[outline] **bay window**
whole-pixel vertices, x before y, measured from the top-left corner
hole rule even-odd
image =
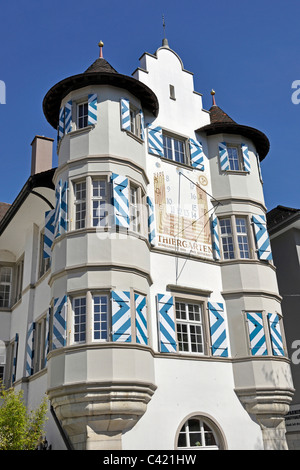
[[[219,229],[221,245],[221,249],[223,256],[223,260],[234,259],[248,259],[252,257],[250,247],[249,226],[249,222],[247,216],[227,216],[229,217],[219,218]]]

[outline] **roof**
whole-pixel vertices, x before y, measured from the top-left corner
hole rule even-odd
[[[1,202],[0,203],[0,222],[1,220],[4,216],[7,211],[10,207],[11,205],[7,203]]]
[[[300,217],[300,209],[292,208],[280,205],[274,208],[267,213],[267,223],[269,232],[275,231],[283,226],[288,225],[293,222]]]
[[[52,168],[52,169],[30,176],[14,201],[9,207],[5,213],[2,219],[0,217],[0,235],[1,235],[12,219],[21,206],[29,195],[30,193],[34,193],[34,189],[39,187],[43,187],[51,189],[55,189],[53,182],[53,178],[56,168]],[[42,195],[35,193],[38,196],[44,199]]]
[[[147,85],[132,77],[118,73],[102,56],[95,61],[88,67],[84,73],[71,76],[59,82],[50,89],[45,96],[43,102],[43,110],[46,118],[50,125],[56,129],[58,125],[59,110],[61,105],[61,101],[72,91],[91,85],[108,85],[126,89],[140,100],[143,107],[157,117],[159,108],[158,100],[155,94]]]
[[[269,151],[270,145],[269,141],[265,134],[258,130],[254,128],[247,126],[238,124],[221,109],[217,105],[213,105],[209,111],[210,113],[211,123],[200,128],[195,131],[198,132],[204,132],[208,135],[215,135],[221,133],[233,134],[237,134],[245,137],[250,139],[254,144],[259,155],[260,161],[264,159]]]

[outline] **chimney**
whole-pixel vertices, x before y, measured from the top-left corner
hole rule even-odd
[[[31,171],[31,175],[32,175],[46,171],[52,168],[52,153],[53,143],[54,139],[42,136],[35,136],[31,144],[32,148]]]

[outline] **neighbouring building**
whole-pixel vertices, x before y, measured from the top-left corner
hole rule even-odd
[[[281,303],[266,225],[266,213],[260,167],[269,150],[269,139],[255,128],[238,124],[217,106],[213,92],[211,110],[203,110],[202,95],[194,90],[193,74],[185,69],[181,59],[165,40],[154,54],[144,53],[136,70],[129,76],[118,73],[103,56],[101,42],[99,58],[83,73],[63,79],[48,91],[43,102],[44,117],[57,132],[58,167],[52,168],[52,139],[36,136],[32,144],[32,174],[0,223],[0,336],[5,385],[23,389],[29,410],[37,405],[46,391],[49,398],[49,417],[45,436],[53,449],[159,450],[186,449],[287,449],[285,419],[294,391],[282,324]]]
[[[286,419],[287,438],[289,449],[294,450],[300,450],[300,345],[299,322],[298,316],[300,311],[300,209],[291,208],[279,205],[267,213],[267,221],[274,261],[277,271],[277,277],[279,292],[282,298],[282,308],[288,355],[291,359],[291,369],[295,391],[290,409]]]

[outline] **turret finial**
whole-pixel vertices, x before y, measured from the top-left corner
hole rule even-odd
[[[212,88],[211,93],[213,102],[213,106],[216,106],[215,96],[215,92]]]
[[[101,41],[98,43],[99,49],[100,47],[99,56],[101,58],[103,58],[103,53],[102,49],[104,45],[103,41]]]

